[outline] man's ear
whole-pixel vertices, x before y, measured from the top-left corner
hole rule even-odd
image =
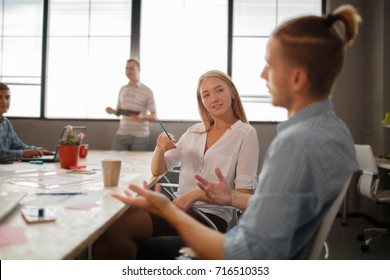
[[[302,68],[296,68],[292,70],[291,75],[291,80],[290,80],[292,88],[295,91],[300,91],[307,87],[308,83],[308,78],[307,71]]]

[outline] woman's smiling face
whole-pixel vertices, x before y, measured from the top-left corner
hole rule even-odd
[[[208,112],[215,116],[222,116],[227,112],[232,113],[232,92],[231,87],[227,83],[216,77],[206,77],[201,83],[200,87],[200,91],[202,102]]]

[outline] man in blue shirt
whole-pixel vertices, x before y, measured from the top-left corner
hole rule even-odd
[[[116,194],[112,195],[126,203],[140,207],[163,217],[175,227],[185,241],[202,259],[307,259],[314,236],[324,216],[337,197],[347,180],[357,168],[353,139],[345,124],[335,115],[329,97],[335,80],[341,70],[345,47],[353,42],[357,34],[360,17],[352,6],[343,6],[327,16],[306,16],[287,21],[275,30],[267,45],[266,65],[260,76],[267,82],[273,105],[287,108],[289,120],[277,126],[277,135],[267,150],[255,193],[251,195],[230,191],[225,180],[218,167],[215,172],[220,182],[209,182],[197,174],[198,186],[204,190],[212,203],[223,205],[230,205],[245,210],[237,225],[224,235],[198,224],[160,194],[143,189],[135,185],[130,185],[130,189],[139,195],[133,198],[127,191],[127,197]],[[345,36],[341,36],[334,27],[335,22],[345,26]]]
[[[20,140],[15,132],[11,123],[4,115],[8,110],[10,106],[11,96],[10,90],[8,86],[4,83],[0,83],[0,162],[11,162],[19,159],[23,157],[27,157],[40,156],[44,154],[53,154],[53,152],[47,151],[41,148],[33,146],[29,146],[25,144]]]

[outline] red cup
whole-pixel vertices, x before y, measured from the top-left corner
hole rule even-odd
[[[87,157],[89,145],[87,144],[83,144],[80,146],[79,153],[79,157],[81,158],[85,158]]]

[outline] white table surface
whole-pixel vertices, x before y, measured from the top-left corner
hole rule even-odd
[[[376,159],[377,166],[384,169],[389,169],[390,171],[390,160],[381,158],[376,158],[375,161]]]
[[[55,205],[48,207],[56,214],[56,222],[33,224],[27,224],[21,215],[20,209],[14,210],[6,219],[2,220],[0,225],[19,226],[24,229],[27,241],[19,244],[0,246],[0,259],[74,259],[90,244],[117,218],[129,207],[110,196],[112,192],[122,192],[130,182],[140,184],[145,180],[152,186],[158,179],[150,174],[150,165],[152,152],[127,152],[105,151],[90,151],[86,159],[80,159],[78,165],[86,165],[88,169],[92,168],[96,169],[96,174],[90,175],[70,174],[61,169],[59,163],[46,163],[42,165],[35,165],[28,163],[17,162],[13,164],[0,166],[0,192],[26,192],[27,194],[22,203],[35,196],[34,193],[41,192],[81,191],[85,192],[97,190],[109,192],[97,202],[98,206],[85,210],[68,209],[63,206]],[[122,159],[122,164],[120,181],[118,187],[104,187],[100,167],[102,159]],[[74,178],[79,178],[82,183],[52,187],[42,186],[35,187],[27,186],[25,182],[33,181],[37,176],[45,179],[49,176],[70,176]]]

